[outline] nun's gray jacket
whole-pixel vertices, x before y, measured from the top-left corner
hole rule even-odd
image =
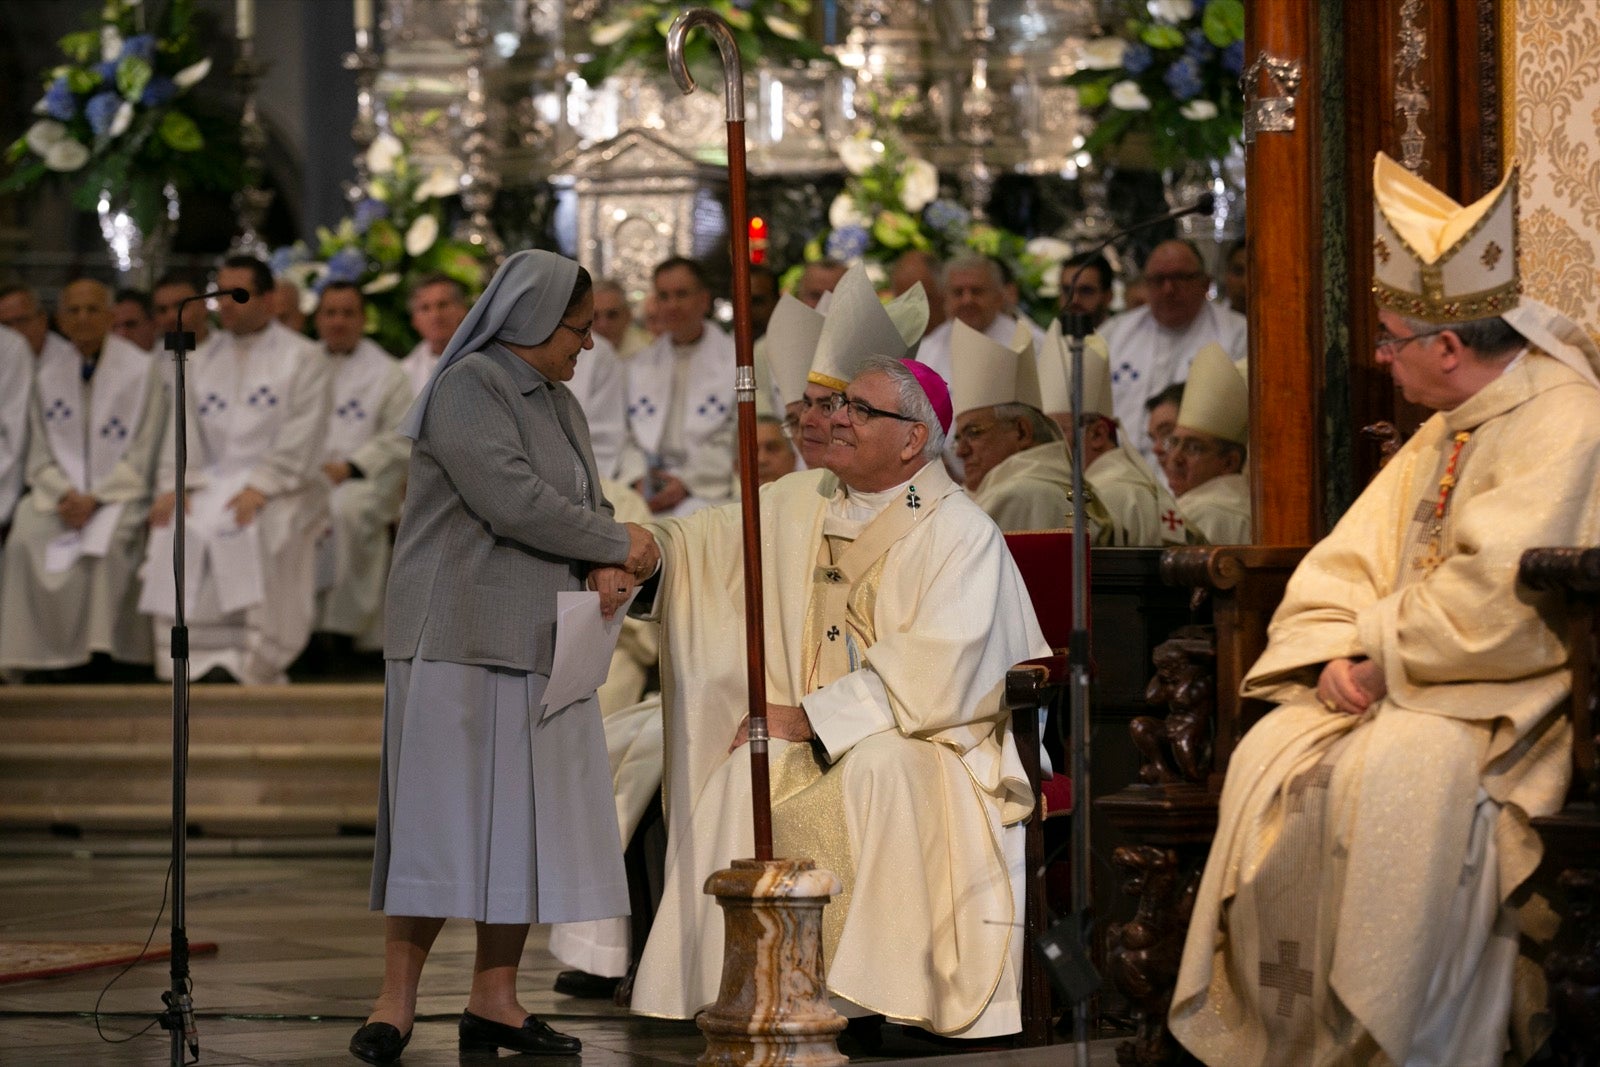
[[[424,659],[497,666],[548,674],[553,657],[557,591],[580,590],[591,566],[625,562],[630,540],[600,490],[586,422],[573,394],[495,342],[438,372],[411,457],[408,485],[387,592],[385,658]],[[579,475],[578,455],[598,509],[589,509]],[[570,440],[557,413],[565,416]]]

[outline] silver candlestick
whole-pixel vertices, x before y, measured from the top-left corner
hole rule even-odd
[[[351,129],[351,136],[355,146],[354,163],[356,179],[346,187],[347,198],[354,204],[368,196],[371,176],[367,163],[367,152],[378,133],[374,87],[381,62],[374,46],[374,33],[369,29],[358,28],[355,32],[355,51],[344,54],[343,68],[354,72],[357,86],[357,114]]]
[[[454,227],[453,237],[481,248],[491,262],[498,263],[504,254],[504,246],[488,217],[501,181],[494,163],[494,145],[488,125],[488,92],[485,75],[491,36],[483,21],[478,0],[467,0],[457,26],[456,43],[468,53],[470,63],[466,70],[466,91],[460,111],[460,153],[464,161],[464,171],[460,179],[462,205],[469,214]]]
[[[996,34],[989,20],[989,0],[975,0],[972,25],[965,35],[972,49],[972,72],[961,102],[962,123],[959,138],[968,148],[967,159],[961,169],[961,178],[967,204],[975,221],[984,221],[987,216],[986,206],[993,191],[995,176],[986,159],[986,151],[994,142],[993,126],[998,103],[989,81],[989,53]]]
[[[265,187],[264,155],[267,143],[266,131],[261,123],[257,105],[257,91],[265,66],[255,57],[253,39],[243,38],[238,41],[239,54],[232,68],[232,74],[244,98],[240,122],[240,140],[244,155],[242,186],[234,194],[232,202],[242,227],[229,247],[230,254],[245,254],[263,257],[271,252],[261,234],[274,195],[273,191]]]

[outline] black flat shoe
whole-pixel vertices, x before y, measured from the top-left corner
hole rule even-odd
[[[579,970],[568,970],[558,973],[552,989],[564,995],[586,999],[611,999],[615,994],[622,980],[620,977],[605,977]]]
[[[352,1038],[349,1044],[349,1051],[358,1058],[370,1064],[387,1065],[398,1060],[411,1039],[413,1032],[407,1031],[403,1036],[393,1024],[376,1022],[363,1025]]]
[[[464,1010],[459,1023],[459,1050],[464,1051],[480,1051],[501,1048],[516,1052],[540,1055],[578,1055],[582,1046],[579,1039],[560,1033],[532,1015],[527,1016],[521,1027],[513,1027],[483,1018]]]

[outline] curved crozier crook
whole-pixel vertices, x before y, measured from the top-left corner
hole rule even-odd
[[[742,61],[738,47],[727,24],[719,15],[707,8],[695,8],[683,12],[674,19],[667,36],[668,66],[680,90],[686,95],[695,91],[697,85],[688,68],[684,55],[684,49],[690,30],[697,26],[703,27],[716,41],[724,70],[726,122],[744,122],[744,87]]]

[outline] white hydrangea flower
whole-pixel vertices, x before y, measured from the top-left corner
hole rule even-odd
[[[902,184],[901,201],[906,210],[912,213],[918,213],[937,197],[939,189],[939,181],[937,169],[927,160],[919,158],[912,158],[907,161],[902,172]]]
[[[438,238],[440,230],[438,219],[430,214],[425,214],[417,218],[409,227],[405,236],[405,247],[408,254],[413,257],[421,256],[429,250]]]
[[[830,204],[828,215],[830,226],[836,229],[851,226],[868,226],[868,219],[857,207],[853,198],[848,193],[840,192]]]
[[[620,20],[609,23],[605,23],[595,26],[590,34],[590,39],[593,44],[599,47],[608,47],[626,36],[632,27],[632,22],[628,20]]]
[[[1072,246],[1066,242],[1053,237],[1043,236],[1029,240],[1025,246],[1026,253],[1046,262],[1057,263],[1069,257],[1072,253]]]
[[[134,116],[133,104],[125,100],[120,105],[109,126],[107,131],[108,137],[115,138],[124,133],[130,126]]]
[[[404,153],[404,147],[397,137],[387,132],[380,132],[371,143],[366,154],[366,162],[370,175],[384,175],[393,172],[396,162]]]
[[[362,292],[367,295],[375,295],[390,291],[398,286],[402,280],[402,274],[395,272],[387,272],[381,274],[362,287]]]
[[[773,32],[782,37],[792,40],[799,40],[804,35],[800,26],[793,22],[774,15],[767,15],[766,24]]]
[[[71,138],[66,138],[50,146],[45,154],[44,161],[49,169],[59,172],[72,172],[81,169],[88,161],[90,157],[89,149],[81,143]]]
[[[882,152],[882,143],[859,137],[851,137],[842,142],[839,149],[840,159],[851,174],[859,176],[864,173],[876,163]]]
[[[865,271],[868,278],[875,290],[881,290],[889,285],[888,273],[881,263],[874,261],[867,261],[865,265]]]
[[[1175,24],[1191,18],[1194,14],[1194,6],[1192,0],[1148,0],[1147,9],[1154,20],[1161,23]]]
[[[440,198],[454,195],[460,191],[460,178],[443,169],[434,169],[417,188],[413,195],[414,202],[421,203],[431,198]]]
[[[101,61],[107,63],[116,62],[120,57],[123,45],[123,39],[120,33],[114,26],[104,25],[101,31]]]
[[[1180,110],[1180,114],[1185,118],[1192,121],[1205,121],[1217,117],[1219,110],[1214,102],[1202,99],[1194,99],[1185,104]]]
[[[1117,37],[1103,37],[1094,39],[1086,43],[1081,52],[1078,65],[1081,69],[1096,70],[1112,70],[1121,68],[1128,41]]]
[[[176,73],[173,77],[174,84],[180,89],[186,89],[204,79],[210,71],[213,61],[208,57],[193,64]]]
[[[45,119],[35,123],[25,133],[25,141],[29,149],[36,155],[44,158],[51,147],[65,139],[67,135],[67,129],[65,125],[54,120]]]
[[[1109,100],[1114,107],[1126,111],[1148,111],[1152,105],[1150,100],[1133,80],[1124,80],[1114,84],[1109,91]]]

